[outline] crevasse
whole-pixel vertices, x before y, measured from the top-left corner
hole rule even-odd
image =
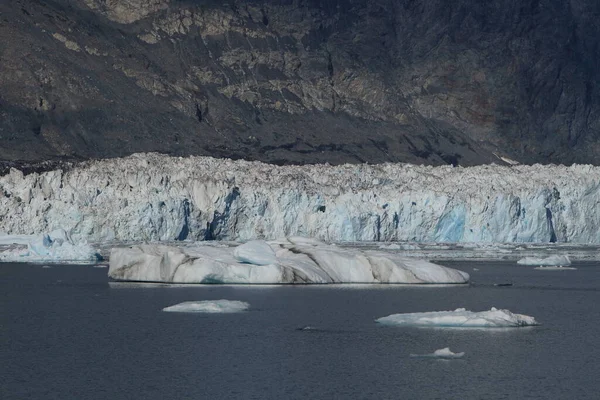
[[[137,154],[126,158],[85,162],[67,171],[58,170],[26,175],[15,169],[0,178],[0,231],[9,234],[35,234],[63,228],[76,240],[96,241],[214,239],[245,241],[258,238],[271,239],[293,235],[315,237],[327,241],[389,241],[393,240],[467,242],[551,242],[600,243],[600,168],[587,165],[559,166],[503,166],[489,165],[465,168],[418,166],[408,164],[275,166],[261,163],[204,157],[179,158],[155,154]]]

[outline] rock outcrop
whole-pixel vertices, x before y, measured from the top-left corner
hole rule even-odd
[[[546,1],[472,0],[414,2],[390,0],[183,1],[159,0],[14,0],[0,5],[0,161],[71,160],[117,156],[146,151],[253,159],[275,163],[403,162],[468,165],[515,160],[522,162],[599,163],[600,141],[600,3],[595,0]]]

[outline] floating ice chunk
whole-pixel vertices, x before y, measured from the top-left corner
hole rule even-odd
[[[463,352],[455,353],[451,351],[449,347],[444,348],[436,350],[430,354],[410,354],[410,357],[423,358],[430,358],[451,359],[455,359],[462,358],[465,353]]]
[[[234,256],[238,261],[258,265],[265,265],[274,264],[278,261],[276,255],[272,248],[264,240],[254,240],[238,246],[234,249]]]
[[[381,249],[394,250],[398,250],[402,248],[398,244],[392,243],[392,244],[386,245],[380,245],[379,248]]]
[[[533,269],[540,270],[548,270],[552,271],[569,270],[575,270],[578,268],[574,267],[556,266],[540,266]]]
[[[8,235],[0,237],[0,245],[19,245],[22,247],[12,248],[0,252],[0,261],[9,262],[42,262],[46,261],[77,262],[85,262],[96,261],[100,258],[98,254],[91,246],[84,242],[80,243],[73,243],[68,233],[62,229],[57,229],[47,234],[33,235]]]
[[[548,266],[568,266],[572,264],[568,256],[560,255],[553,255],[546,258],[525,257],[517,261],[517,264],[525,265]]]
[[[475,312],[460,308],[453,311],[394,314],[375,320],[381,324],[410,326],[439,327],[463,327],[474,328],[507,327],[517,327],[538,325],[537,321],[532,317],[520,314],[515,314],[505,309],[497,309],[493,307],[489,311]]]
[[[244,311],[248,309],[250,305],[246,302],[220,299],[222,300],[191,301],[184,302],[164,308],[163,311],[168,312],[180,312],[203,313],[234,313]]]
[[[197,246],[192,248],[181,248],[159,245],[143,245],[112,249],[110,257],[109,276],[114,279],[121,280],[164,282],[175,283],[237,283],[268,284],[291,283],[467,283],[470,277],[467,273],[422,260],[405,258],[398,255],[379,251],[365,251],[343,248],[305,239],[299,240],[293,239],[270,243],[258,242],[236,247]],[[274,254],[268,254],[267,247],[274,250]]]

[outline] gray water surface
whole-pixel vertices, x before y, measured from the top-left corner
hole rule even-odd
[[[182,286],[109,283],[106,270],[87,266],[53,266],[0,264],[0,375],[2,399],[527,399],[598,399],[600,390],[600,264],[575,262],[576,271],[539,271],[512,263],[492,262],[448,262],[443,264],[467,271],[472,277],[473,284],[441,287],[388,285],[372,286]],[[487,330],[404,328],[376,324],[373,319],[395,313],[450,310],[461,307],[480,312],[493,306],[536,317],[541,327]],[[243,300],[251,304],[249,312],[216,315],[161,312],[161,308],[185,301],[211,299]],[[427,354],[444,347],[467,354],[461,360],[411,359],[410,354]],[[496,283],[513,283],[499,288]]]

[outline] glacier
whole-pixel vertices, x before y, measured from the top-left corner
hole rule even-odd
[[[14,169],[0,178],[0,231],[10,235],[34,235],[63,228],[76,242],[200,240],[228,240],[244,242],[255,239],[273,239],[295,235],[315,237],[328,242],[365,241],[398,242],[556,242],[589,244],[600,243],[600,168],[588,165],[559,166],[553,165],[514,166],[438,167],[405,164],[276,166],[257,162],[199,157],[180,158],[150,153],[115,159],[87,161],[68,168],[29,174]]]
[[[430,354],[410,354],[410,357],[417,358],[427,358],[448,359],[455,359],[462,358],[465,353],[463,352],[455,353],[451,351],[449,347],[444,348],[436,350]]]
[[[171,306],[163,308],[163,312],[180,312],[203,313],[234,313],[244,311],[250,307],[249,303],[240,301],[220,299],[222,300],[187,301]]]
[[[535,318],[525,315],[519,314],[515,314],[508,310],[492,307],[489,311],[475,312],[460,308],[453,311],[449,311],[429,312],[394,314],[377,319],[376,322],[389,325],[432,327],[450,327],[473,328],[514,327],[532,326],[539,325]]]
[[[412,284],[435,283],[467,283],[470,277],[467,273],[421,260],[408,258],[386,252],[344,248],[301,237],[292,237],[271,242],[253,241],[235,247],[219,243],[207,242],[185,247],[146,244],[112,248],[109,265],[109,277],[118,280],[175,283],[259,284],[314,283],[322,284],[333,283],[403,283]],[[271,264],[264,263],[271,258]]]

